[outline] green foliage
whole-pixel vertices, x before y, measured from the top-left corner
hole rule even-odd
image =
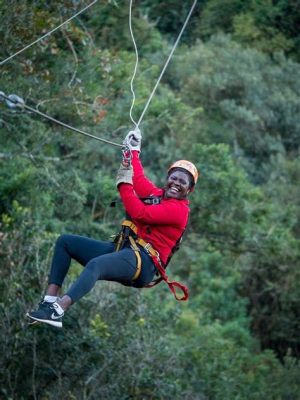
[[[168,0],[163,2],[150,0],[141,0],[141,7],[146,17],[155,22],[156,27],[174,42],[182,27],[190,9],[193,3],[194,2],[179,2],[175,0]],[[192,16],[191,17],[191,22],[188,27],[183,36],[183,41],[189,41],[193,40],[192,29],[199,17],[200,7],[196,7]]]
[[[114,180],[121,156],[117,148],[82,137],[30,114],[14,112],[0,103],[0,286],[1,348],[0,373],[1,399],[175,399],[200,400],[297,399],[299,395],[299,236],[300,232],[299,97],[299,65],[296,61],[298,56],[298,9],[293,2],[206,0],[196,9],[187,30],[142,122],[143,146],[141,156],[147,173],[159,186],[164,184],[167,167],[176,159],[191,159],[201,171],[199,182],[191,196],[191,218],[184,242],[168,268],[169,277],[188,283],[191,300],[183,304],[176,303],[164,283],[151,290],[137,290],[99,281],[94,290],[66,313],[63,332],[44,326],[27,327],[24,314],[38,302],[45,288],[55,240],[64,231],[106,240],[117,231],[123,214],[122,207],[111,208],[110,203],[118,197]],[[128,114],[132,100],[130,81],[135,63],[135,56],[128,28],[128,1],[101,1],[60,30],[1,67],[1,91],[20,94],[29,104],[63,121],[94,134],[120,143],[132,124]],[[138,120],[190,6],[187,2],[144,0],[133,6],[133,25],[141,60],[134,84],[136,95],[133,117]],[[0,2],[1,60],[60,23],[88,3],[82,2],[35,2]],[[82,266],[72,263],[64,288],[68,287],[81,270]]]
[[[256,180],[261,180],[260,172],[261,164],[268,161],[269,155],[275,155],[299,146],[298,117],[299,89],[294,79],[299,73],[298,65],[289,60],[285,61],[284,57],[279,55],[275,61],[264,55],[253,50],[243,48],[224,36],[216,36],[207,44],[200,43],[177,63],[177,84],[187,102],[192,106],[197,107],[201,106],[204,110],[195,121],[190,132],[196,132],[196,141],[210,141],[225,142],[231,145],[240,161]],[[190,142],[191,138],[187,135],[186,139]],[[197,128],[197,123],[202,129]]]
[[[249,7],[249,1],[237,0],[228,0],[224,1],[216,0],[206,1],[203,8],[200,23],[198,28],[202,37],[209,37],[213,33],[220,31],[226,32],[227,33],[232,31],[232,25],[234,16],[237,15]]]
[[[282,390],[285,385],[281,379],[280,372],[282,369],[274,356],[271,352],[265,352],[258,354],[254,354],[245,347],[240,347],[233,341],[223,335],[227,328],[215,322],[209,326],[202,326],[198,335],[190,338],[188,346],[186,346],[187,356],[189,363],[187,367],[193,366],[197,371],[195,375],[201,377],[198,383],[198,389],[204,392],[207,398],[220,399],[228,399],[238,398],[245,399],[249,398],[254,399],[261,399],[266,397],[272,399],[280,398],[284,399],[288,399],[289,393]],[[294,365],[291,371],[292,374],[297,372],[298,367]]]
[[[206,146],[198,144],[193,147],[193,159],[198,160],[199,169],[202,171],[203,179],[202,188],[196,192],[193,201],[193,205],[196,211],[192,217],[192,222],[197,226],[202,226],[203,231],[207,234],[217,234],[221,231],[226,238],[232,238],[238,242],[243,236],[243,231],[245,227],[246,199],[251,196],[251,188],[247,181],[244,173],[242,169],[235,165],[227,146],[221,144]]]
[[[294,43],[292,39],[285,37],[283,33],[279,31],[274,28],[269,27],[268,29],[261,28],[257,26],[253,14],[249,13],[240,14],[235,17],[233,21],[234,33],[234,38],[240,42],[247,44],[253,45],[254,47],[267,53],[274,53],[280,51],[289,53],[293,47]]]
[[[204,40],[218,32],[233,33],[236,40],[244,45],[248,45],[267,53],[272,54],[279,51],[290,54],[299,61],[299,32],[297,28],[299,21],[299,9],[297,2],[289,1],[278,1],[272,2],[268,0],[256,1],[226,0],[228,1],[213,0],[205,2],[200,21],[197,31]]]

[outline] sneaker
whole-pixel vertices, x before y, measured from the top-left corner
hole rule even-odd
[[[43,299],[43,301],[42,299],[38,305],[38,311],[42,310],[49,307],[47,306],[52,303],[50,303]],[[28,322],[28,325],[33,326],[31,325],[36,325],[40,324],[40,322],[36,320],[31,319],[30,315],[32,314],[30,313],[26,313],[26,316],[30,318]]]
[[[44,301],[40,302],[37,310],[28,313],[25,315],[31,319],[31,320],[44,323],[60,328],[62,328],[62,318],[64,314],[63,312],[61,313],[58,311],[62,309],[61,308],[57,302],[52,303]]]

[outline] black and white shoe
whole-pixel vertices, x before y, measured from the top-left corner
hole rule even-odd
[[[36,322],[40,322],[44,323],[60,328],[62,328],[62,318],[64,314],[63,310],[57,302],[52,303],[44,301],[39,302],[38,310],[30,312],[25,315],[29,318],[30,318],[31,322],[32,323]]]

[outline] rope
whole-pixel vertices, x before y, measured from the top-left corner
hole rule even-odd
[[[4,60],[0,62],[0,66],[1,66],[16,56],[20,54],[35,44],[42,40],[56,31],[79,15],[95,4],[98,0],[94,0],[94,1],[85,7],[68,19],[60,24],[60,25],[56,27],[39,38],[33,42],[26,46],[22,49],[13,54]]]
[[[131,36],[135,51],[136,59],[134,70],[130,83],[130,87],[132,95],[132,101],[129,114],[130,114],[130,118],[136,128],[138,127],[136,122],[133,118],[132,116],[132,112],[135,102],[136,97],[135,94],[133,86],[133,82],[135,78],[138,66],[139,60],[138,52],[136,42],[133,34],[132,25],[132,0],[130,0],[129,15],[129,28]]]
[[[25,104],[24,100],[18,96],[14,95],[7,96],[2,92],[0,92],[0,102],[2,97],[5,100],[8,107],[13,108],[25,109],[29,111],[45,118],[55,123],[68,129],[99,141],[119,147],[123,147],[123,145],[98,137],[79,129],[58,120],[44,113]]]
[[[183,33],[192,14],[197,3],[197,0],[194,0],[189,12],[178,36],[174,44],[162,70],[149,97],[137,123],[132,117],[132,113],[135,103],[136,96],[134,91],[133,84],[137,71],[139,60],[138,52],[132,28],[132,0],[130,0],[129,17],[129,27],[132,40],[134,45],[136,60],[133,74],[130,82],[130,86],[132,94],[132,102],[129,113],[136,130],[141,123],[159,84],[170,61],[175,51]],[[25,104],[24,100],[15,95],[11,95],[8,97],[2,92],[0,92],[0,101],[1,97],[5,99],[8,106],[12,108],[11,105],[12,104],[19,108],[25,109],[31,112],[39,115],[61,126],[86,136],[118,147],[123,147],[123,145],[104,139],[100,138],[81,130],[60,121]],[[51,34],[95,4],[99,0],[95,0],[58,26],[22,49],[0,62],[0,67],[5,63]]]
[[[197,3],[197,0],[194,0],[194,1],[188,14],[180,32],[174,44],[163,68],[152,91],[148,100],[140,117],[136,125],[136,128],[138,128],[142,121],[145,114],[154,95],[158,86],[167,67],[173,55],[174,51],[175,51],[183,33],[186,27],[191,15],[192,14]]]

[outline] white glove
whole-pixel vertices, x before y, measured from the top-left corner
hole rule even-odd
[[[126,136],[123,142],[124,145],[128,146],[128,147],[131,151],[134,150],[140,151],[141,149],[141,144],[142,136],[140,131],[137,127],[135,130],[129,132]]]
[[[118,188],[119,184],[124,183],[132,184],[132,180],[133,170],[131,166],[129,167],[125,167],[121,164],[117,174],[116,181],[116,185]]]

